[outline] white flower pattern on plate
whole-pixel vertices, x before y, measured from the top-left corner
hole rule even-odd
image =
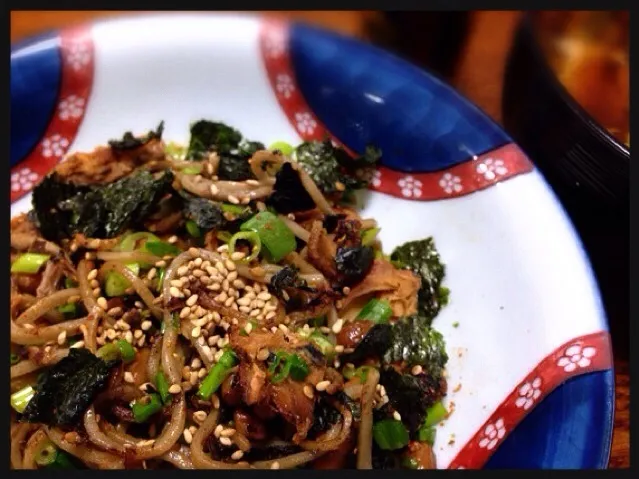
[[[422,193],[422,183],[418,180],[409,175],[400,179],[397,184],[401,188],[401,192],[404,197],[411,198],[417,198],[421,197]]]
[[[42,142],[42,153],[45,158],[54,157],[61,158],[69,145],[69,140],[57,134],[55,134],[45,139]]]
[[[490,181],[494,180],[498,176],[502,176],[508,173],[508,169],[504,166],[504,162],[502,160],[498,159],[487,158],[481,162],[477,165],[476,170],[478,174],[483,175],[486,180]]]
[[[461,177],[457,176],[450,173],[446,173],[440,178],[439,185],[443,190],[446,194],[458,193],[462,191],[463,187],[461,183]]]
[[[376,188],[380,187],[382,183],[382,178],[381,171],[377,170],[375,170],[371,179],[370,182],[371,185]]]
[[[81,117],[83,113],[85,104],[85,99],[76,95],[71,95],[61,101],[58,106],[59,114],[59,118],[63,120],[67,120],[71,118],[77,119]]]
[[[28,168],[23,168],[17,172],[16,172],[11,175],[11,191],[16,192],[23,191],[27,191],[33,188],[35,182],[39,179],[39,175]]]
[[[278,74],[276,78],[276,89],[283,97],[287,99],[291,97],[292,92],[296,89],[291,78],[288,74]]]
[[[296,113],[295,118],[298,131],[303,134],[313,134],[317,125],[316,121],[313,118],[310,113],[306,112]]]
[[[515,402],[516,406],[525,410],[528,410],[541,395],[540,387],[542,383],[541,377],[537,377],[531,382],[527,382],[520,387],[518,392],[519,396]]]
[[[557,361],[557,366],[563,368],[565,372],[571,372],[576,371],[577,367],[582,368],[588,367],[591,363],[591,358],[596,355],[596,348],[590,346],[582,348],[579,344],[573,344],[564,351],[564,355]]]
[[[276,59],[283,55],[285,51],[286,38],[283,31],[278,29],[269,33],[265,38],[264,43],[265,50],[268,57],[272,59]]]
[[[78,71],[82,70],[85,66],[89,64],[91,57],[91,53],[89,48],[87,44],[81,41],[76,41],[69,46],[67,61],[73,70]]]
[[[482,439],[479,442],[479,447],[484,448],[491,450],[495,447],[499,440],[503,438],[505,434],[505,430],[503,418],[499,418],[494,424],[488,424],[484,430]]]

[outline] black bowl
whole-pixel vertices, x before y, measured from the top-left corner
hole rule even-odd
[[[613,334],[613,339],[624,340],[615,346],[616,352],[627,351],[628,290],[629,182],[630,150],[614,138],[605,128],[600,125],[575,101],[554,74],[537,39],[534,12],[525,15],[516,33],[513,45],[507,62],[502,100],[503,121],[507,130],[526,152],[551,185],[567,211],[581,236],[599,282]]]

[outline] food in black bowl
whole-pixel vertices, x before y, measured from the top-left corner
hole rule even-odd
[[[622,11],[545,11],[526,14],[517,32],[507,64],[502,101],[503,119],[506,128],[527,153],[544,175],[562,202],[582,238],[598,279],[613,332],[621,326],[627,330],[628,304],[628,240],[630,145],[629,122],[629,13]],[[615,344],[617,352],[627,350],[627,344]]]

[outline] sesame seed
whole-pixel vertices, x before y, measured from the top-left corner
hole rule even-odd
[[[181,277],[187,275],[189,271],[189,270],[188,266],[184,265],[180,267],[179,267],[177,271],[177,275]]]
[[[192,329],[191,334],[192,338],[196,338],[200,337],[201,331],[201,327],[199,325]]]
[[[310,399],[313,399],[314,395],[313,390],[309,385],[305,385],[303,389],[303,391],[306,397]]]
[[[191,307],[195,305],[198,299],[198,295],[197,294],[193,294],[195,295],[192,295],[187,299],[186,304]]]
[[[199,255],[199,249],[194,247],[190,247],[188,251],[190,255],[194,258],[198,257]]]
[[[58,336],[57,338],[57,342],[59,345],[63,345],[65,343],[67,334],[66,331],[62,331]]]
[[[203,261],[201,257],[198,257],[194,259],[193,263],[195,267],[199,267],[201,266]]]
[[[342,345],[337,345],[334,347],[334,351],[337,353],[343,353],[344,351],[344,346]]]
[[[344,322],[343,319],[338,319],[335,323],[332,328],[333,333],[337,334],[341,331]]]
[[[236,301],[238,305],[243,306],[249,306],[251,302],[251,299],[246,297],[242,297]]]
[[[220,401],[218,396],[214,394],[211,398],[211,402],[215,410],[220,408]]]
[[[116,335],[116,331],[113,329],[108,329],[106,333],[106,336],[110,339],[112,340],[115,339]]]
[[[283,324],[279,324],[278,326],[281,331],[285,333],[288,333],[289,331],[287,326]]]
[[[267,313],[265,317],[266,320],[269,320],[276,316],[276,312],[272,311],[268,313]]]
[[[136,340],[137,339],[141,338],[144,334],[142,330],[138,329],[134,331],[133,336]]]
[[[331,383],[329,380],[325,380],[318,383],[317,383],[315,387],[317,391],[325,391],[326,389]]]
[[[235,298],[233,297],[229,297],[224,303],[225,306],[228,307],[235,302]]]
[[[127,331],[124,337],[124,338],[128,343],[132,343],[133,341],[133,335],[131,331]]]
[[[248,322],[250,323],[247,323],[244,329],[248,335],[249,333],[250,335],[250,331],[251,333],[253,327],[252,323]]]
[[[414,375],[416,376],[422,373],[423,369],[422,366],[418,365],[415,365],[411,370],[412,375]]]
[[[217,195],[219,191],[219,189],[215,184],[211,184],[210,189],[211,194],[213,195]]]
[[[175,279],[170,281],[170,285],[177,288],[181,288],[183,285],[183,283],[181,279]]]
[[[269,354],[270,354],[268,349],[264,348],[264,349],[259,350],[256,356],[257,359],[261,361],[262,361],[266,360],[269,356]]]
[[[395,411],[393,413],[393,418],[398,421],[401,421],[401,416],[399,412]]]
[[[191,443],[193,439],[192,433],[187,429],[184,429],[183,434],[184,439],[187,444],[191,444]]]
[[[152,323],[150,320],[146,320],[141,323],[141,328],[143,331],[147,331],[152,327]]]
[[[225,437],[229,437],[233,436],[236,432],[236,430],[232,428],[227,428],[223,430],[222,430],[220,434],[220,436]]]
[[[230,438],[226,437],[220,437],[219,442],[220,440],[220,443],[227,446],[231,446],[232,445],[232,441]]]
[[[128,371],[124,373],[124,381],[128,383],[132,383],[134,382],[134,378],[132,373]]]
[[[195,434],[197,432],[197,428],[195,426],[191,425],[192,426],[189,426],[188,430],[193,434]]]
[[[239,204],[240,202],[240,201],[236,196],[232,195],[228,195],[228,201],[233,204]]]
[[[74,344],[69,347],[71,348],[80,348],[84,347],[85,343],[83,340],[81,340],[74,343]]]
[[[159,268],[163,268],[167,266],[167,262],[165,260],[162,260],[158,261],[153,265]]]
[[[246,256],[245,252],[237,251],[231,254],[231,259],[234,261],[239,261],[245,258]]]
[[[271,464],[270,469],[275,470],[276,470],[280,469],[280,465],[278,461],[276,461]]]
[[[214,431],[214,435],[219,438],[220,436],[220,434],[224,428],[220,423],[215,429]]]
[[[105,297],[100,297],[97,299],[97,303],[100,308],[106,311],[106,310],[108,306],[107,301]]]
[[[96,279],[98,274],[98,270],[97,269],[93,269],[88,273],[87,278],[88,279],[86,280],[91,281]]]
[[[175,234],[167,239],[167,242],[172,244],[177,242],[178,240],[178,238]]]
[[[110,309],[107,312],[108,315],[113,317],[121,315],[123,311],[121,307],[117,306]]]
[[[271,294],[267,292],[262,292],[257,295],[257,297],[258,299],[264,301],[269,301],[271,298]]]
[[[170,386],[168,390],[170,394],[179,394],[182,390],[181,386],[178,384],[174,384]]]
[[[226,244],[224,244],[217,248],[217,252],[222,253],[228,251],[228,245]]]
[[[198,422],[202,422],[205,420],[206,420],[207,415],[205,411],[201,410],[199,410],[194,413],[193,414],[194,419]]]
[[[203,377],[207,375],[207,370],[205,368],[201,368],[198,372],[197,374],[198,378],[202,379]]]
[[[240,460],[243,456],[244,455],[243,451],[239,450],[237,450],[231,455],[231,459],[236,460]]]
[[[156,277],[157,271],[157,269],[155,268],[151,268],[147,274],[147,278],[148,280],[152,280]]]
[[[183,298],[184,296],[175,286],[171,286],[169,291],[171,296],[174,297],[179,298]]]
[[[235,263],[229,259],[226,259],[224,265],[225,263],[225,267],[229,270],[227,271],[235,271],[236,269]]]
[[[225,275],[228,273],[224,265],[221,261],[217,261],[219,262],[216,262],[215,267],[219,272]]]
[[[197,372],[191,372],[190,374],[189,381],[193,386],[197,384],[198,376]]]
[[[89,284],[92,289],[99,289],[100,285],[99,281],[96,279],[94,279],[90,281]]]

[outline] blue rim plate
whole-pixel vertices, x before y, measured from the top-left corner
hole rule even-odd
[[[482,320],[497,325],[482,341],[488,343],[542,302],[538,320],[516,329],[530,358],[519,358],[503,368],[503,377],[520,367],[498,398],[472,387],[477,369],[451,365],[450,385],[458,372],[466,372],[452,423],[459,417],[475,426],[462,445],[445,437],[436,439],[447,467],[528,468],[606,468],[609,459],[614,409],[614,380],[607,324],[594,278],[579,238],[550,188],[509,136],[476,106],[430,74],[377,48],[308,25],[226,15],[164,15],[109,21],[41,35],[11,47],[11,178],[12,214],[29,209],[29,190],[69,151],[86,150],[127,130],[143,130],[167,120],[166,137],[183,141],[189,122],[202,117],[217,118],[235,125],[248,136],[266,142],[281,139],[292,142],[329,137],[356,153],[372,142],[384,150],[382,165],[371,182],[373,209],[392,210],[395,206],[433,221],[466,214],[481,215],[485,205],[494,205],[494,212],[484,218],[486,226],[470,226],[476,216],[466,217],[464,229],[475,240],[465,243],[455,234],[442,233],[442,238],[457,238],[458,248],[439,243],[444,258],[449,257],[450,283],[469,286],[454,261],[465,261],[461,272],[482,264],[482,257],[461,259],[469,248],[491,249],[481,243],[481,236],[494,234],[494,241],[503,241],[512,258],[498,266],[505,271],[519,261],[525,263],[522,276],[511,280],[525,285],[493,300],[477,297]],[[543,263],[545,254],[527,261],[523,249],[543,248],[557,261],[567,254],[573,263],[561,263],[553,273],[574,286],[558,293],[561,283],[537,297],[535,287],[546,287],[531,263]],[[451,329],[443,323],[468,306],[459,295],[442,314],[441,328],[450,344],[464,346],[470,355],[490,360],[479,344],[466,343],[464,328]],[[461,405],[473,403],[466,393],[487,400],[488,410],[471,416]],[[557,307],[568,312],[573,305],[579,318],[545,318],[543,313]],[[482,310],[489,303],[513,314],[506,320],[492,318],[497,312]],[[241,109],[258,112],[269,121],[256,125]],[[392,228],[382,229],[383,244],[397,242]],[[534,225],[539,219],[549,229],[548,240]],[[511,281],[497,276],[489,282]],[[498,294],[486,287],[486,296]]]

